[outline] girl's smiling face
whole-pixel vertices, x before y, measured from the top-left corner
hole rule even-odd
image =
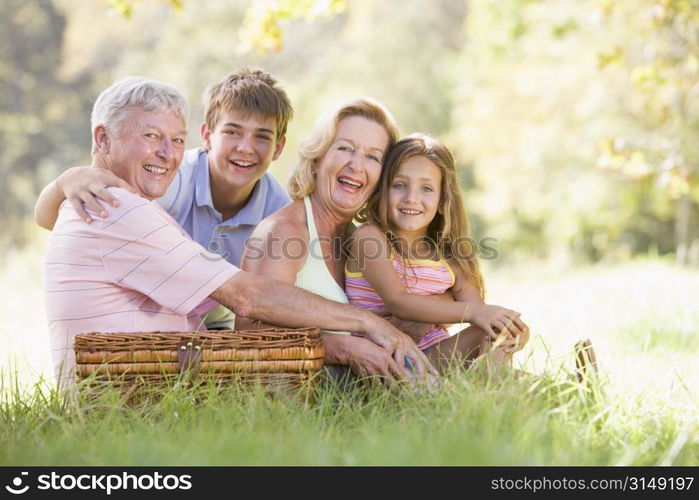
[[[413,156],[402,162],[399,166],[388,188],[388,217],[394,231],[403,237],[422,237],[426,235],[427,229],[434,218],[440,210],[442,174],[439,168],[430,160],[423,156]]]

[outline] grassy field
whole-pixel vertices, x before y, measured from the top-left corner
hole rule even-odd
[[[373,388],[346,395],[331,388],[320,388],[313,399],[280,395],[270,398],[258,390],[169,390],[158,402],[127,408],[113,392],[88,401],[74,402],[57,396],[40,376],[49,373],[49,355],[43,314],[41,268],[44,241],[39,241],[29,252],[9,257],[10,265],[0,272],[3,293],[0,339],[0,464],[142,464],[299,464],[610,465],[699,465],[699,371],[697,367],[699,340],[699,271],[678,269],[668,262],[640,260],[620,265],[567,270],[539,263],[486,271],[490,301],[521,310],[533,332],[529,345],[515,362],[536,377],[486,379],[478,370],[446,375],[439,390],[432,392],[391,392]],[[578,338],[590,338],[596,346],[602,370],[599,382],[589,387],[574,382],[572,346]]]

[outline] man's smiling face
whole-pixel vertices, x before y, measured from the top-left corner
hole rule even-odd
[[[120,123],[115,131],[107,132],[106,144],[102,144],[106,166],[119,177],[125,180],[143,197],[151,200],[162,196],[172,181],[184,155],[186,133],[185,124],[172,112],[161,113],[149,112],[134,106]]]

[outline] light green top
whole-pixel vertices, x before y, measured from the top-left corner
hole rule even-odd
[[[310,198],[307,195],[304,199],[309,237],[309,243],[306,261],[303,267],[297,274],[295,285],[299,287],[333,301],[346,304],[349,302],[344,291],[337,283],[328,269],[324,259],[314,219]],[[349,335],[349,332],[331,331],[325,331],[328,333]]]
[[[224,306],[220,305],[210,310],[205,316],[204,321],[207,329],[234,329],[235,314]]]

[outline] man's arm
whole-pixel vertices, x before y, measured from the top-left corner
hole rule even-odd
[[[305,327],[310,325],[329,330],[349,330],[365,335],[388,352],[398,365],[402,367],[406,356],[417,361],[418,376],[425,376],[424,365],[431,373],[438,374],[412,340],[394,327],[369,311],[325,299],[308,291],[280,281],[241,271],[230,278],[220,287],[212,293],[211,297],[232,310],[238,315],[259,319],[270,324],[291,327]]]

